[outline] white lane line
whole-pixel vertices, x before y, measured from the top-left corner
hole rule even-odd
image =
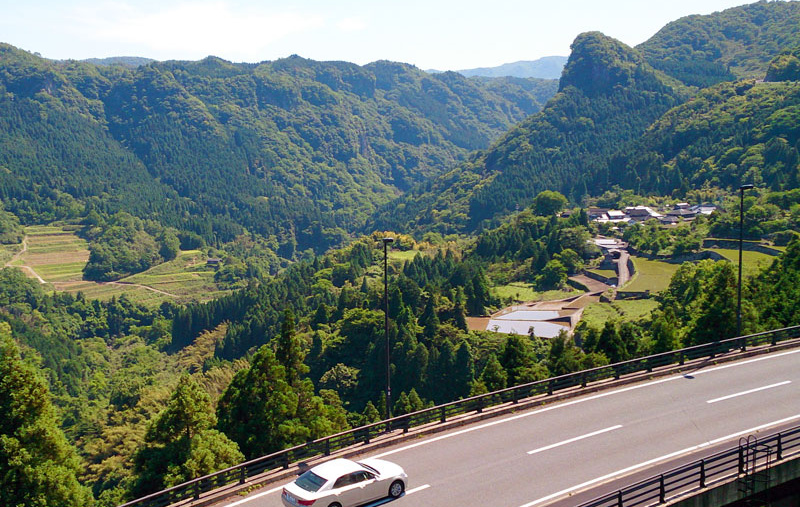
[[[283,486],[275,488],[266,491],[249,496],[242,500],[229,504],[224,507],[234,507],[264,496],[283,490]]]
[[[677,380],[685,380],[684,373],[673,377],[668,377],[650,382],[630,386],[589,396],[584,396],[568,401],[562,402],[539,409],[498,420],[428,439],[379,454],[371,457],[380,458],[461,435],[489,427],[559,409],[581,403],[592,401],[598,399]],[[728,364],[704,369],[692,373],[693,376],[710,373],[716,371],[777,358],[784,356],[800,353],[800,348],[786,352],[771,354],[744,361],[738,361]]]
[[[406,491],[404,495],[409,495],[418,492],[429,488],[431,486],[428,484],[427,484],[420,486]]]
[[[252,495],[244,499],[225,506],[226,507],[233,507],[238,506],[250,501],[282,490],[283,486],[275,488],[269,490]],[[409,495],[428,488],[430,487],[429,483],[406,491],[404,495]]]
[[[626,387],[589,396],[585,396],[521,414],[472,427],[425,440],[376,455],[372,458],[380,458],[426,445],[474,431],[532,416],[582,403],[620,394],[667,382],[684,379],[684,373],[673,377],[667,377],[662,379]],[[729,364],[707,368],[692,373],[694,376],[758,362],[799,353],[799,349],[777,354],[771,354],[744,361],[738,361]]]
[[[710,404],[729,399],[750,394],[757,392],[774,388],[789,384],[792,382],[790,381],[786,381],[774,384],[737,393],[706,401]]]
[[[671,381],[685,379],[682,374],[674,377],[670,377],[642,384],[627,387],[561,403],[530,412],[491,422],[445,435],[429,439],[377,455],[372,457],[379,458],[438,441],[507,422],[576,404],[606,397]],[[741,361],[693,372],[692,375],[708,373],[715,371],[795,354],[800,352],[800,348],[790,351],[763,356],[745,361]],[[254,499],[283,490],[279,487],[253,495],[243,500],[230,504],[225,507],[234,507]]]
[[[532,507],[569,494],[584,488],[624,475],[628,473],[654,464],[663,461],[699,450],[726,441],[765,429],[770,427],[800,419],[800,414],[765,424],[706,442],[647,461],[631,466],[591,480],[525,504],[519,507]]]
[[[796,349],[785,352],[773,354],[768,354],[744,361],[737,361],[709,368],[704,368],[700,371],[692,372],[691,375],[695,376],[700,374],[704,374],[726,369],[758,362],[793,354],[800,353],[800,350]],[[679,378],[683,378],[682,374]]]
[[[531,455],[548,450],[572,443],[588,438],[608,432],[616,430],[622,428],[622,425],[617,425],[611,427],[596,431],[591,433],[576,437],[560,442],[543,447],[533,450],[527,452],[527,454]]]

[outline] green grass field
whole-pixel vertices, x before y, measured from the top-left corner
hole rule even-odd
[[[742,255],[742,268],[743,276],[753,276],[757,274],[764,268],[769,266],[776,257],[756,251],[743,250]],[[739,253],[738,249],[711,249],[711,251],[718,253],[738,266]]]
[[[617,277],[617,273],[615,270],[611,269],[588,269],[585,271],[589,271],[591,272],[607,278],[615,278]]]
[[[511,299],[518,302],[533,301],[550,301],[563,299],[583,293],[575,289],[569,290],[554,290],[541,292],[535,290],[531,284],[520,282],[513,282],[506,285],[494,287],[494,292],[502,299]]]
[[[391,262],[402,262],[411,261],[415,258],[417,254],[422,253],[418,250],[412,250],[414,249],[406,251],[392,250],[387,253],[388,260]],[[382,261],[382,254],[381,252],[381,263]]]
[[[658,307],[658,302],[653,299],[641,299],[637,300],[616,300],[613,304],[619,313],[623,316],[624,320],[639,320],[650,315],[650,313]]]
[[[631,256],[636,270],[636,273],[633,278],[622,290],[634,292],[644,292],[648,290],[652,293],[658,292],[667,288],[672,277],[681,265],[651,260],[641,257]]]
[[[592,303],[586,306],[581,317],[581,321],[585,322],[589,325],[596,328],[601,328],[607,320],[618,318],[621,316],[620,312],[610,303],[596,302],[598,303]]]
[[[619,319],[623,321],[637,321],[648,317],[653,310],[657,308],[658,302],[653,299],[642,299],[640,300],[617,300],[610,303],[599,302],[588,305],[584,310],[581,320],[586,322],[590,325],[598,328],[604,326],[606,321],[610,319]]]

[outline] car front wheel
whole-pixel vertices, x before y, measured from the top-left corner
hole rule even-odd
[[[398,498],[403,494],[404,490],[404,484],[401,480],[397,480],[392,483],[389,489],[389,496],[393,498]]]
[[[329,507],[343,507],[337,502],[330,504]]]

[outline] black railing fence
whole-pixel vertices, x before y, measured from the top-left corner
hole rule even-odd
[[[582,504],[578,507],[647,507],[662,504],[720,482],[752,472],[748,468],[748,454],[755,450],[748,445],[741,442],[739,446],[674,469]],[[800,453],[800,426],[757,440],[759,449],[768,448],[778,460]],[[756,465],[764,466],[766,458],[761,458]]]
[[[249,479],[265,472],[287,469],[293,464],[316,457],[329,455],[334,452],[359,444],[368,444],[374,438],[396,430],[406,432],[412,428],[435,422],[445,422],[450,418],[470,413],[479,413],[487,408],[508,403],[516,403],[536,395],[552,395],[559,391],[577,387],[584,387],[593,382],[611,379],[619,379],[627,375],[644,372],[650,372],[657,368],[677,364],[682,365],[687,361],[703,358],[710,358],[738,349],[745,352],[747,348],[769,344],[775,346],[779,342],[800,337],[800,325],[739,337],[663,353],[520,385],[422,410],[329,436],[249,461],[126,503],[119,507],[163,507],[189,499],[199,499],[203,494],[224,486],[237,483],[244,484]]]

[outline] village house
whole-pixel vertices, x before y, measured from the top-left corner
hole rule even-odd
[[[627,207],[622,210],[616,210],[604,208],[588,208],[587,213],[590,220],[599,223],[611,223],[623,225],[630,223],[640,223],[652,219],[656,219],[663,225],[676,225],[680,223],[693,220],[699,215],[711,215],[718,207],[709,203],[694,205],[684,202],[674,204],[673,209],[664,213],[660,213],[647,206],[637,206]]]
[[[637,222],[643,222],[650,219],[660,219],[663,215],[646,206],[636,206],[634,207],[625,207],[625,214],[630,217],[631,220]]]

